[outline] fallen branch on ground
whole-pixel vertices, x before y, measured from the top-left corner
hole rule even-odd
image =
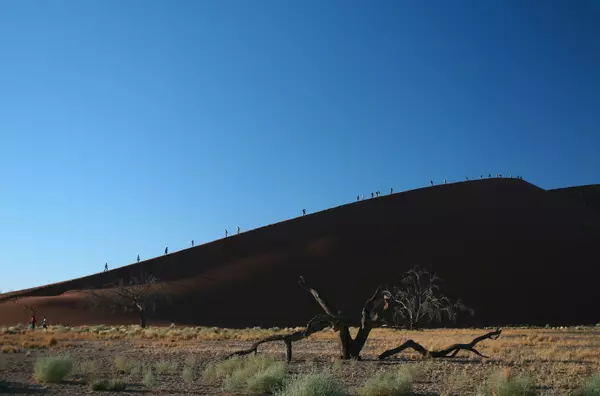
[[[398,347],[386,351],[379,355],[378,359],[381,360],[399,353],[407,349],[413,349],[424,357],[437,358],[452,358],[456,356],[459,351],[464,350],[470,351],[481,357],[486,357],[476,350],[474,347],[480,342],[487,339],[498,339],[501,333],[501,328],[494,331],[475,338],[470,343],[464,344],[454,344],[445,349],[437,351],[430,351],[428,350],[418,343],[412,340],[407,341]]]

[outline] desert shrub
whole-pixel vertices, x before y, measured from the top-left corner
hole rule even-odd
[[[535,387],[531,379],[523,376],[513,377],[508,369],[504,369],[504,370],[494,374],[489,378],[487,382],[482,385],[478,392],[478,396],[532,396],[536,395]]]
[[[234,358],[227,359],[216,364],[211,364],[206,367],[203,374],[204,378],[209,380],[222,379],[230,375],[234,371],[239,369],[244,363],[244,359],[237,357],[232,357]]]
[[[185,383],[190,384],[193,382],[194,378],[194,376],[192,368],[188,367],[184,367],[183,371],[182,372],[182,379],[183,379]]]
[[[600,396],[600,374],[596,374],[586,380],[582,387],[578,389],[575,393],[576,396]]]
[[[151,366],[148,366],[144,368],[142,383],[148,388],[153,388],[156,384],[156,380]]]
[[[347,394],[329,373],[323,372],[319,373],[313,373],[297,376],[290,381],[279,391],[274,394],[277,396],[345,396]]]
[[[155,364],[155,369],[157,374],[161,375],[164,374],[168,374],[172,375],[176,373],[178,368],[177,362],[171,361],[161,360]]]
[[[93,381],[98,371],[97,365],[96,361],[92,360],[85,360],[76,363],[74,372],[79,375],[85,377],[88,382]]]
[[[363,386],[358,389],[358,394],[361,396],[407,396],[412,394],[413,385],[413,379],[411,375],[403,371],[395,373],[382,373],[368,379]]]
[[[256,372],[247,379],[247,390],[254,394],[272,393],[282,387],[284,383],[285,373],[285,364],[281,362],[275,362],[269,366]]]
[[[272,393],[282,386],[285,373],[285,365],[281,362],[277,362],[270,358],[262,357],[251,357],[241,360],[245,363],[234,371],[224,381],[223,386],[226,391],[236,393],[247,391],[251,393],[260,394],[267,392]]]
[[[272,393],[278,389],[283,385],[285,374],[285,364],[277,361],[271,357],[260,355],[255,355],[242,358],[236,357],[208,366],[204,373],[204,377],[210,380],[219,379],[223,379],[223,387],[227,392],[234,393],[248,393],[259,394],[267,392]]]
[[[142,376],[146,369],[146,365],[142,362],[138,362],[138,363],[132,365],[131,369],[129,373],[131,377],[135,377]]]
[[[118,372],[129,374],[131,374],[132,371],[136,365],[135,362],[120,355],[119,355],[115,357],[115,366]]]
[[[126,390],[126,384],[120,380],[116,379],[116,380],[110,379],[112,380],[104,379],[95,380],[91,382],[90,386],[93,391],[122,391]]]
[[[64,333],[69,331],[69,328],[66,327],[62,325],[58,325],[54,327],[54,331],[57,333]]]
[[[73,361],[71,357],[67,355],[61,356],[49,356],[38,359],[35,365],[34,372],[34,377],[38,382],[55,383],[61,382],[64,378],[70,374],[73,369]]]

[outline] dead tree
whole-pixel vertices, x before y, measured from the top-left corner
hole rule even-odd
[[[140,327],[145,328],[146,324],[147,313],[149,309],[154,309],[156,302],[159,297],[159,292],[163,285],[157,278],[150,274],[143,273],[138,277],[133,277],[127,282],[120,280],[118,285],[98,291],[94,290],[89,291],[92,306],[99,309],[111,309],[114,311],[121,309],[127,312],[136,312],[139,316],[139,321]]]
[[[360,359],[360,353],[368,338],[370,331],[377,326],[382,317],[391,312],[389,301],[392,294],[380,287],[376,290],[372,297],[367,300],[363,306],[359,329],[357,334],[353,339],[350,333],[350,322],[341,311],[334,311],[318,292],[307,284],[303,277],[300,277],[299,284],[312,295],[324,312],[311,319],[305,329],[291,334],[270,336],[256,342],[248,349],[235,352],[228,357],[244,355],[257,351],[258,346],[264,343],[276,341],[283,341],[286,346],[287,362],[291,361],[292,355],[292,343],[300,340],[328,327],[332,327],[338,334],[338,340],[342,359]]]
[[[378,327],[384,323],[389,323],[393,318],[395,301],[391,292],[381,287],[377,288],[375,292],[365,303],[362,309],[358,331],[354,339],[350,333],[350,320],[340,311],[334,310],[315,289],[309,286],[301,276],[298,284],[312,295],[323,311],[323,313],[317,315],[309,321],[305,329],[289,334],[281,334],[273,335],[257,341],[249,348],[232,353],[227,357],[241,356],[256,352],[260,345],[271,342],[282,341],[286,347],[286,358],[289,363],[292,358],[292,348],[293,342],[299,341],[317,332],[329,327],[338,333],[338,341],[340,348],[340,359],[360,359],[360,354],[367,340],[372,329]],[[471,344],[456,344],[446,350],[433,353],[436,355],[445,351],[449,354],[456,349],[463,349],[474,350],[474,345],[482,339],[491,338],[489,334]],[[426,351],[423,347],[413,341],[401,345],[396,353],[410,347]],[[385,351],[380,358],[384,358],[388,356]]]
[[[432,358],[455,357],[459,351],[464,350],[470,351],[481,357],[487,357],[478,352],[474,347],[483,340],[490,339],[494,340],[500,337],[501,332],[501,328],[494,331],[475,338],[470,343],[464,344],[454,344],[442,350],[436,351],[432,351],[428,350],[418,343],[412,340],[408,340],[400,346],[386,351],[379,355],[378,359],[381,360],[399,353],[407,349],[413,349],[424,357]]]
[[[394,304],[394,320],[396,325],[403,323],[410,329],[417,327],[425,321],[430,322],[434,321],[440,322],[445,318],[455,323],[458,312],[463,311],[468,311],[472,314],[474,313],[459,300],[454,302],[440,292],[440,288],[438,284],[442,279],[435,274],[416,266],[407,272],[403,278],[400,286],[394,287],[392,292]]]

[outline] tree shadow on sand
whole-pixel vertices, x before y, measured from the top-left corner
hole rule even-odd
[[[48,389],[44,387],[38,385],[34,385],[23,383],[8,381],[0,381],[0,394],[40,394],[47,393]]]

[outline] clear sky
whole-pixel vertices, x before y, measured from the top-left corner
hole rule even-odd
[[[256,0],[158,1],[150,0],[44,1],[0,1],[0,290],[8,291],[77,277],[133,262],[137,255],[147,258],[188,247],[192,238],[199,244],[222,237],[225,231],[246,230],[297,216],[304,207],[309,213],[355,200],[357,193],[412,189],[427,185],[430,180],[457,180],[489,173],[517,174],[544,188],[600,183],[600,1],[450,1]]]

